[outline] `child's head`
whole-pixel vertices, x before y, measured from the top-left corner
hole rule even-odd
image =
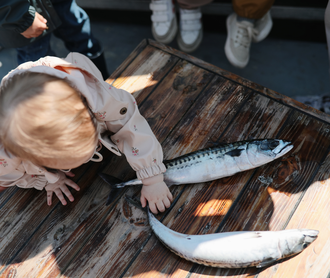
[[[30,161],[38,165],[59,169],[73,168],[77,167],[89,159],[92,155],[95,149],[97,142],[97,136],[95,122],[85,102],[81,95],[69,82],[47,74],[28,72],[27,71],[15,75],[6,81],[4,85],[0,88],[0,139],[5,149],[16,156]]]

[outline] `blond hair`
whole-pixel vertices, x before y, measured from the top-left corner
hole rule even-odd
[[[70,82],[53,76],[41,73],[36,73],[24,71],[15,75],[7,80],[0,89],[0,139],[5,149],[14,155],[23,159],[26,159],[38,165],[44,165],[45,162],[51,160],[72,160],[84,157],[92,152],[97,143],[97,136],[95,120],[86,103],[86,101]],[[48,89],[47,85],[52,82],[56,82],[66,89],[57,91]]]

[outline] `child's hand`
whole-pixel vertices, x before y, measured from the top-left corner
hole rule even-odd
[[[163,181],[163,178],[161,174],[161,181],[156,180],[158,176],[157,176],[143,180],[143,187],[142,187],[140,200],[143,208],[144,207],[145,207],[148,200],[150,211],[157,215],[158,211],[162,212],[166,210],[164,209],[170,207],[171,202],[173,198],[172,195],[167,186]],[[155,183],[152,182],[154,181]]]
[[[72,172],[68,172],[64,173],[63,172],[59,172],[60,177],[58,181],[52,184],[48,183],[46,187],[45,188],[47,192],[47,204],[50,206],[52,204],[52,200],[53,192],[55,193],[63,205],[66,205],[67,203],[63,195],[63,193],[66,195],[71,202],[75,200],[74,199],[72,195],[67,186],[67,185],[73,188],[79,192],[80,188],[75,182],[70,179],[69,179],[65,176],[74,177],[74,175]]]

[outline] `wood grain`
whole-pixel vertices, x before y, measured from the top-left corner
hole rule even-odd
[[[278,136],[280,138],[288,139],[289,134],[295,147],[291,152],[277,161],[269,165],[271,167],[262,167],[258,169],[254,177],[245,189],[244,193],[231,212],[226,222],[221,228],[221,232],[229,231],[252,230],[278,230],[285,229],[288,219],[290,219],[300,201],[300,197],[309,185],[313,176],[318,169],[318,164],[324,160],[324,154],[329,147],[329,138],[328,125],[313,119],[303,114],[298,111],[294,111],[290,116]],[[224,277],[230,275],[237,277],[245,277],[257,271],[254,269],[247,269],[244,271],[240,270],[225,270],[221,271],[218,277]],[[198,272],[202,272],[201,267],[197,267]]]
[[[244,78],[225,70],[204,61],[185,53],[163,44],[157,42],[153,40],[149,39],[148,43],[153,46],[171,54],[179,57],[199,66],[200,67],[220,75],[231,80],[232,81],[248,87],[280,102],[291,107],[298,109],[303,112],[316,117],[325,121],[330,122],[330,115],[324,113],[312,107],[306,105],[270,89]]]
[[[265,269],[225,269],[206,267],[191,263],[170,252],[154,236],[148,224],[146,214],[126,201],[123,194],[139,198],[140,187],[126,188],[108,208],[104,206],[108,193],[112,190],[96,174],[101,171],[125,180],[135,177],[135,173],[128,164],[124,156],[118,157],[106,150],[101,151],[104,156],[103,163],[89,163],[75,170],[75,179],[81,187],[80,192],[74,192],[75,201],[63,207],[56,199],[51,207],[46,206],[44,192],[11,188],[0,194],[0,248],[0,277],[186,277],[192,278],[211,277],[329,277],[329,247],[328,240],[330,233],[328,212],[329,186],[330,136],[329,116],[252,82],[174,49],[150,40],[143,40],[106,82],[129,91],[136,97],[141,113],[148,121],[156,136],[162,144],[165,158],[170,159],[214,144],[262,138],[278,138],[292,141],[295,147],[290,153],[262,167],[208,183],[174,186],[170,189],[175,199],[171,208],[165,213],[157,216],[165,225],[176,231],[191,234],[201,234],[238,230],[278,230],[288,228],[307,228],[320,230],[319,238],[298,256]]]
[[[240,193],[251,177],[254,171],[248,171],[210,183],[191,185],[187,185],[179,199],[169,214],[164,220],[165,225],[178,232],[189,234],[195,234],[214,233],[216,231]],[[165,274],[175,277],[186,277],[187,273],[194,267],[193,264],[181,259],[175,255],[164,251],[162,244],[153,236],[145,248],[148,252],[141,252],[128,271],[128,273],[134,277],[161,277]],[[282,105],[276,103],[272,103],[273,109],[267,109],[270,105],[268,99],[255,94],[246,94],[247,100],[241,108],[239,114],[233,114],[234,117],[229,122],[231,127],[234,122],[241,126],[251,125],[256,126],[268,124],[273,127],[271,131],[264,128],[259,128],[259,134],[253,132],[256,137],[261,137],[272,132],[276,133],[285,119],[285,113],[289,113],[289,109],[285,109]],[[240,129],[242,134],[233,134],[228,131],[222,136],[232,142],[247,139],[243,137],[248,135],[244,129]],[[234,97],[227,97],[233,107],[237,105]],[[189,128],[189,124],[179,126],[183,134],[187,134],[182,128],[183,126]],[[229,90],[232,94],[237,96],[237,90]],[[212,130],[220,135],[219,128]],[[251,112],[257,115],[251,120]],[[226,103],[225,107],[229,110],[230,104]],[[222,111],[221,106],[219,110],[226,114],[226,110]],[[141,263],[148,260],[148,265]],[[180,150],[178,143],[175,149]],[[213,133],[206,136],[214,137]],[[155,270],[150,274],[149,269]],[[230,136],[236,136],[241,139],[234,138]],[[274,113],[278,115],[270,117]],[[219,120],[222,117],[215,117]],[[182,140],[182,144],[186,143]],[[210,119],[206,117],[203,119]]]
[[[130,54],[123,62],[110,76],[110,77],[106,79],[106,83],[107,82],[110,84],[112,84],[115,79],[123,72],[140,53],[141,51],[145,49],[145,48],[148,43],[147,39],[145,39],[141,41],[141,42]]]
[[[330,269],[329,264],[330,256],[329,252],[330,222],[329,212],[330,184],[330,173],[329,169],[330,165],[330,156],[329,154],[317,174],[308,188],[286,228],[287,229],[314,229],[320,231],[319,235],[315,242],[311,244],[308,248],[298,255],[291,259],[283,262],[267,269],[258,276],[259,278],[270,277],[321,277],[329,277]]]
[[[133,94],[136,99],[138,103],[141,103],[150,93],[164,77],[173,67],[179,59],[170,55],[162,51],[156,50],[150,46],[146,46],[144,50],[140,54],[140,55],[133,60],[128,68],[125,69],[116,79],[113,83],[113,86],[123,89]]]
[[[3,194],[9,193],[6,201],[1,204],[0,215],[2,220],[0,223],[0,238],[1,254],[0,259],[1,263],[0,274],[16,256],[17,252],[26,246],[32,236],[38,229],[41,224],[48,218],[50,213],[57,207],[61,207],[62,205],[58,199],[54,197],[52,206],[48,206],[46,202],[46,195],[45,191],[41,191],[34,189],[30,189],[8,188]],[[85,164],[81,169],[77,169],[74,171],[76,175],[73,179],[76,183],[91,164]],[[79,193],[74,191],[72,195],[76,198]],[[2,195],[4,199],[6,195]]]

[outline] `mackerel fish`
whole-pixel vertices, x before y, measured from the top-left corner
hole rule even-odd
[[[214,147],[196,151],[164,162],[167,169],[164,175],[164,181],[169,186],[174,185],[206,182],[233,175],[237,173],[255,168],[270,162],[282,156],[290,151],[293,147],[292,142],[278,139],[257,139],[259,140],[243,141],[219,145]],[[101,172],[100,177],[114,189],[120,189],[128,186],[141,185],[143,181],[136,179],[124,182]],[[107,206],[120,194],[118,190],[112,190],[108,197]]]
[[[312,242],[316,240],[319,231],[308,229],[294,229],[278,231],[251,231],[229,232],[200,235],[189,235],[176,232],[163,225],[148,209],[148,215],[149,223],[156,237],[170,250],[179,256],[189,261],[207,266],[223,268],[234,268],[255,267],[260,268],[269,266],[282,259],[291,257],[301,252],[309,246]]]

